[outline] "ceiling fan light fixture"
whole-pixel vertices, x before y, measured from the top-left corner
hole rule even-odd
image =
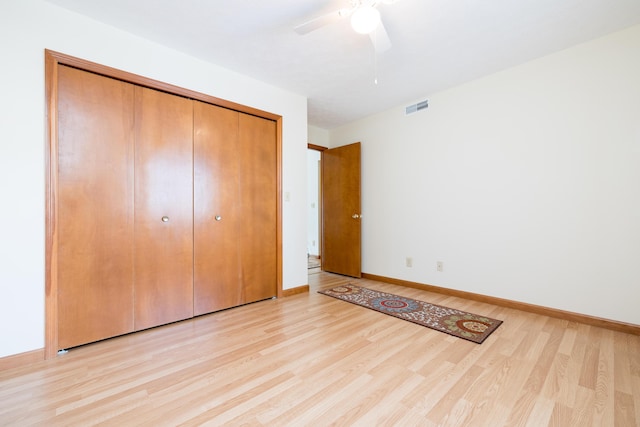
[[[380,21],[380,12],[372,6],[361,6],[351,15],[351,24],[354,31],[361,34],[368,34],[375,30]]]

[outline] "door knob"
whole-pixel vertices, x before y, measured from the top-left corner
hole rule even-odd
[[[219,215],[216,215],[215,218],[216,221],[219,221],[223,218]]]
[[[168,216],[164,216],[161,218],[162,222],[167,222],[169,221],[169,217]]]
[[[357,219],[361,217],[361,215],[357,214],[353,214],[352,217],[353,219]]]

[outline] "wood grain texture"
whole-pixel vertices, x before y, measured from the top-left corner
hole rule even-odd
[[[361,175],[360,142],[323,151],[321,163],[322,169],[322,246],[322,270],[360,278],[361,272],[361,221],[359,217],[353,219],[353,215],[361,215],[360,187]]]
[[[80,69],[103,76],[167,93],[176,94],[185,98],[213,104],[272,121],[275,126],[275,179],[276,191],[275,195],[276,221],[274,226],[276,235],[276,295],[282,296],[283,271],[282,266],[282,116],[225,100],[106,66],[51,50],[45,50],[45,80],[47,125],[46,129],[45,164],[45,221],[46,225],[45,236],[46,241],[45,258],[45,358],[55,358],[58,350],[58,319],[60,311],[58,305],[58,264],[60,243],[58,225],[59,209],[58,166],[58,70],[63,66]]]
[[[309,149],[319,151],[321,152],[326,150],[329,148],[309,143],[307,145],[308,150]]]
[[[323,272],[309,275],[310,293],[250,304],[74,349],[65,355],[25,367],[0,371],[0,425],[86,425],[177,425],[326,426],[330,425],[465,426],[637,426],[640,418],[640,337],[485,303],[364,279],[354,279]],[[350,283],[503,319],[505,323],[480,345],[316,293],[320,289]]]
[[[45,359],[44,349],[38,349],[30,351],[0,358],[0,371],[14,368],[26,366],[34,363],[39,362]]]
[[[240,249],[238,243],[238,232],[247,220],[242,211],[240,203],[239,180],[241,160],[238,156],[238,137],[239,113],[235,111],[195,101],[194,106],[194,314],[198,315],[239,305],[245,302],[241,278]]]
[[[187,318],[193,316],[193,102],[185,98],[142,87],[135,87],[136,100],[135,123],[135,240],[134,246],[135,266],[135,329],[139,330]]]
[[[265,118],[276,121],[281,120],[283,116],[266,111],[199,92],[194,91],[189,89],[128,72],[101,64],[48,49],[45,52],[46,57],[50,58],[57,63],[68,65],[72,67],[89,71],[102,75],[111,77],[118,80],[131,83],[145,87],[156,89],[160,91],[177,95],[186,98],[199,100],[211,104]]]
[[[236,234],[241,257],[240,271],[245,303],[273,297],[277,295],[277,222],[277,177],[275,172],[277,167],[276,134],[276,125],[274,121],[246,114],[241,112],[239,117],[238,156],[241,162],[237,200],[239,207],[238,213],[242,220]]]
[[[640,335],[640,325],[633,324],[562,310],[495,297],[447,288],[398,279],[366,273],[362,273],[362,277],[373,280],[443,294],[501,306],[529,312],[546,316],[554,317],[573,322],[581,323],[621,332]]]
[[[61,65],[58,78],[58,204],[58,256],[57,261],[58,349],[70,347],[133,331],[133,216],[134,142],[133,125],[134,87],[130,84]]]
[[[45,358],[56,357],[58,346],[58,301],[57,297],[58,291],[58,231],[57,222],[58,212],[57,205],[59,188],[57,176],[58,166],[58,74],[59,68],[57,60],[45,49],[45,92],[46,100],[45,111],[47,124],[45,128],[45,177],[45,287],[45,339],[44,354]]]
[[[298,287],[286,289],[283,292],[283,296],[286,297],[295,295],[303,293],[308,293],[309,291],[309,287],[308,285],[304,285]]]

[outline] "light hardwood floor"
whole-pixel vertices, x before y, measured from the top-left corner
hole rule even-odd
[[[313,272],[309,276],[310,292],[276,300],[269,300],[78,348],[55,359],[0,372],[0,425],[86,426],[91,425],[136,426],[213,425],[318,426],[333,425],[356,426],[394,425],[401,426],[637,426],[640,419],[640,337],[477,302],[371,281]],[[505,320],[481,346],[316,293],[318,289],[336,286],[348,282]]]

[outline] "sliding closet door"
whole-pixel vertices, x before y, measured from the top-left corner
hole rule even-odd
[[[238,228],[248,219],[246,212],[238,210],[238,202],[243,196],[239,191],[238,177],[241,160],[237,154],[239,112],[200,102],[194,102],[194,314],[198,315],[240,305],[244,302],[243,291],[240,280],[240,266],[237,237]]]
[[[277,249],[276,228],[277,220],[276,125],[273,121],[240,112],[238,153],[241,163],[239,194],[242,196],[238,198],[243,219],[237,235],[241,256],[241,273],[246,303],[260,300],[276,296],[277,288],[276,279]]]
[[[135,329],[139,330],[191,317],[193,313],[193,268],[192,137],[192,100],[146,88],[136,87],[135,132],[136,136],[135,175]]]
[[[133,328],[133,210],[134,149],[133,130],[134,87],[130,84],[61,65],[58,70],[58,172],[57,227],[58,251],[57,255],[58,289],[58,349],[67,348],[130,332]]]

